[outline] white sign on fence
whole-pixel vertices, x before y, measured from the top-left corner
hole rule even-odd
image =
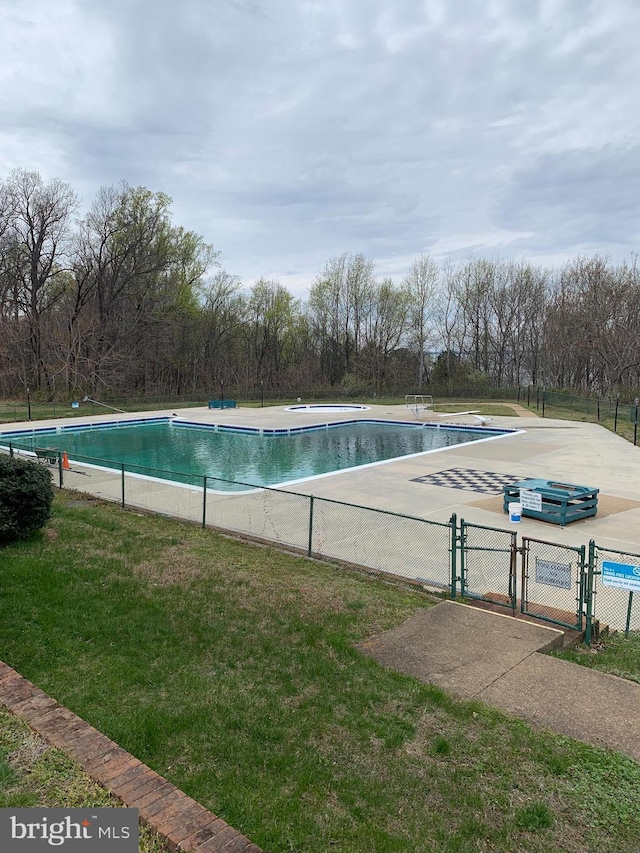
[[[540,512],[542,511],[542,496],[540,493],[530,490],[524,489],[520,489],[520,502],[523,510],[530,510]]]
[[[565,589],[571,589],[571,564],[558,563],[540,559],[536,557],[536,565],[535,572],[536,582],[543,584]]]

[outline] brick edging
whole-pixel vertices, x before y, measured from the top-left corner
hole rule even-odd
[[[0,660],[0,702],[52,745],[64,751],[82,766],[86,773],[129,807],[138,808],[141,819],[161,835],[173,849],[203,853],[265,853],[257,845],[194,800],[26,679]]]

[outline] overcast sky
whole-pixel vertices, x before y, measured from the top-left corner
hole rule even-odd
[[[375,260],[377,273],[400,279],[416,256],[429,252],[439,261],[475,256],[528,258],[541,263],[558,263],[577,254],[605,253],[617,260],[629,259],[640,245],[640,2],[633,0],[220,0],[0,0],[0,179],[16,166],[71,182],[87,210],[99,186],[129,182],[171,195],[175,222],[200,233],[220,251],[222,266],[248,286],[259,276],[277,279],[302,298],[327,259],[344,252],[361,252]]]

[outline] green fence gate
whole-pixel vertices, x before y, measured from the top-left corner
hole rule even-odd
[[[464,597],[487,601],[515,611],[517,604],[516,569],[517,551],[517,534],[512,531],[468,523],[461,519],[458,538],[460,555],[459,566],[460,595]]]
[[[529,537],[522,537],[521,612],[559,626],[581,631],[585,623],[585,616],[591,596],[585,546],[576,547],[562,545]]]

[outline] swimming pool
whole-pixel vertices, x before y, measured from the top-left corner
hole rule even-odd
[[[11,441],[15,447],[30,449],[45,447],[67,452],[70,459],[87,464],[118,468],[140,475],[194,485],[202,485],[203,477],[218,478],[208,486],[233,491],[238,483],[253,486],[283,485],[315,477],[490,438],[496,438],[513,431],[472,427],[441,426],[366,419],[286,429],[261,429],[239,426],[206,425],[179,419],[154,418],[132,422],[86,424],[0,434],[0,440],[5,446]]]

